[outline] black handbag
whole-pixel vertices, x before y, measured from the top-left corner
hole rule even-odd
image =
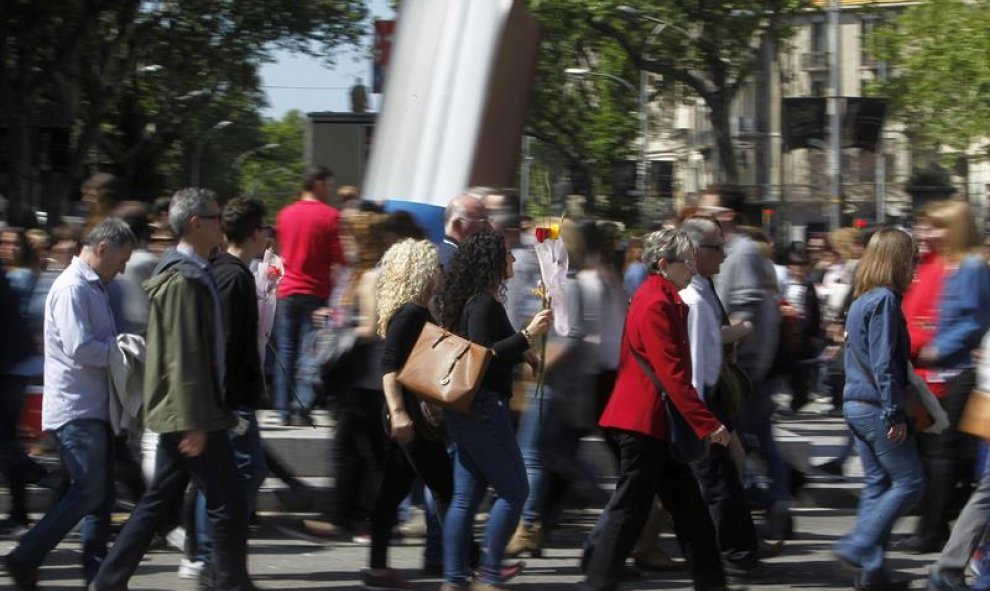
[[[633,350],[633,354],[641,368],[651,381],[659,394],[663,405],[665,414],[670,455],[675,460],[685,464],[694,461],[706,451],[706,444],[697,435],[678,410],[648,363],[640,354]]]

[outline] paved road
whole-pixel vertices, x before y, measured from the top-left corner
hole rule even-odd
[[[849,467],[852,478],[840,483],[813,481],[796,509],[796,539],[789,542],[783,555],[769,561],[772,575],[764,580],[745,583],[751,589],[851,589],[851,575],[839,569],[829,552],[832,542],[852,528],[855,513],[854,498],[860,468],[854,460]],[[250,569],[257,585],[264,589],[361,589],[359,575],[368,558],[368,547],[349,542],[320,545],[293,539],[282,534],[276,526],[288,518],[264,514],[260,526],[251,539]],[[580,545],[598,514],[597,510],[573,510],[566,513],[565,524],[551,536],[543,559],[527,559],[526,572],[510,584],[511,589],[557,591],[571,588],[580,579],[577,568]],[[813,413],[807,413],[781,422],[780,426],[811,442],[808,461],[813,465],[835,453],[843,440],[842,420]],[[175,577],[180,555],[167,551],[156,551],[149,554],[131,582],[131,590],[192,590],[197,587],[191,582]],[[42,572],[41,589],[77,589],[81,587],[78,538],[74,534],[49,557]],[[438,578],[420,578],[422,539],[399,541],[391,553],[392,565],[417,582],[420,589],[432,591],[440,587]],[[924,589],[923,575],[936,556],[910,556],[894,552],[890,556],[891,567],[915,579],[913,588]],[[684,573],[667,573],[624,584],[623,589],[630,591],[686,588],[689,583]],[[676,545],[668,532],[663,540],[666,548],[676,555]],[[907,518],[898,523],[897,532],[909,532],[912,518]],[[9,541],[0,541],[0,554],[6,554],[14,545]],[[11,581],[0,574],[0,589],[11,589]]]

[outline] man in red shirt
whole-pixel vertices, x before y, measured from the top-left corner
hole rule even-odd
[[[279,212],[276,221],[276,235],[285,270],[284,275],[278,286],[275,331],[279,360],[276,364],[274,380],[274,404],[281,416],[282,423],[300,425],[311,424],[308,413],[314,402],[315,395],[311,388],[295,379],[296,364],[302,344],[313,329],[312,315],[315,310],[327,305],[332,288],[332,268],[345,263],[339,235],[339,211],[327,203],[334,188],[334,176],[327,167],[315,166],[309,168],[304,177],[304,189],[299,199]]]

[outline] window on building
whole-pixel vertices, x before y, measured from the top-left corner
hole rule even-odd
[[[816,54],[825,54],[828,50],[828,42],[826,21],[822,20],[816,20],[811,23],[811,51]]]
[[[827,95],[828,85],[827,80],[823,79],[812,79],[811,84],[810,95],[813,97],[826,97]]]
[[[862,67],[872,68],[877,66],[877,58],[871,50],[872,36],[877,30],[881,21],[876,17],[871,15],[863,18],[860,24],[860,62]]]

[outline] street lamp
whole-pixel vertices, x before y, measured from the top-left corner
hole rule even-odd
[[[222,120],[213,126],[203,134],[197,143],[191,174],[190,183],[191,187],[199,187],[201,160],[205,146],[211,137],[220,131],[234,124],[228,120]]]
[[[692,42],[697,40],[700,36],[700,31],[688,31],[681,27],[668,21],[652,16],[637,8],[627,5],[620,5],[615,10],[627,16],[648,21],[655,24],[648,36],[641,52],[641,61],[645,62],[648,58],[647,51],[661,33],[668,28],[676,31]],[[644,207],[647,183],[648,165],[646,153],[647,149],[648,123],[647,102],[648,72],[644,69],[640,69],[639,74],[640,130],[642,137],[640,160],[637,176],[640,191],[643,198]]]
[[[241,153],[234,159],[231,165],[231,170],[239,171],[240,169],[247,160],[256,154],[263,151],[274,149],[280,147],[280,144],[276,143],[268,143],[251,149]]]
[[[636,178],[636,189],[641,200],[646,201],[646,180],[647,164],[646,160],[647,144],[647,121],[645,84],[641,83],[639,90],[632,84],[623,78],[610,74],[599,72],[595,72],[586,68],[567,68],[564,73],[572,76],[583,77],[591,76],[605,78],[620,84],[637,96],[637,107],[640,124],[640,150]]]

